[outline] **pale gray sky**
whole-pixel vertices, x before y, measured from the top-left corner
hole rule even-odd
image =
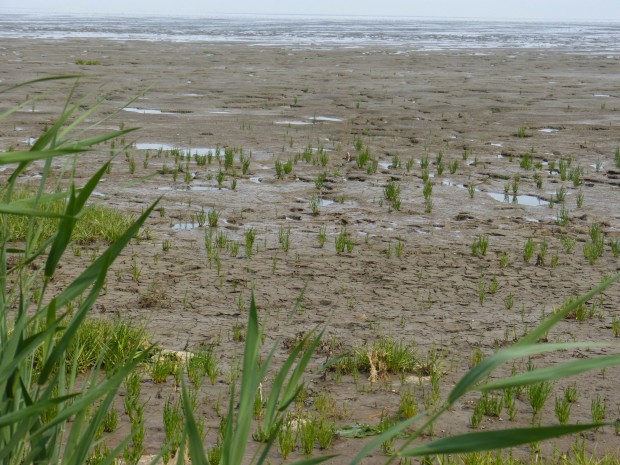
[[[342,15],[396,16],[499,19],[578,20],[601,20],[620,21],[620,0],[352,0],[210,0],[0,0],[0,12],[28,12],[67,13],[152,14],[199,15],[220,14],[269,14]]]

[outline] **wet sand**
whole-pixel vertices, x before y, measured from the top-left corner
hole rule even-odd
[[[314,49],[286,48],[219,43],[184,44],[87,40],[38,41],[12,40],[0,44],[2,86],[54,74],[87,73],[76,93],[105,99],[101,114],[109,117],[99,129],[141,127],[125,141],[186,148],[241,148],[252,161],[245,175],[235,154],[236,189],[229,175],[217,189],[218,164],[190,165],[191,181],[160,172],[174,165],[174,158],[150,149],[148,167],[143,164],[146,150],[127,148],[137,165],[132,176],[123,151],[114,159],[112,171],[98,188],[103,203],[137,214],[161,195],[165,216],[155,215],[147,221],[150,238],[134,242],[112,268],[106,290],[94,310],[97,317],[121,316],[144,324],[163,347],[176,350],[214,344],[223,371],[215,386],[204,385],[200,407],[213,444],[218,420],[214,405],[228,393],[228,374],[241,349],[232,336],[235,324],[244,324],[252,288],[265,326],[266,348],[279,343],[278,360],[288,354],[283,341],[321,326],[334,355],[349,348],[365,347],[385,335],[415,346],[422,360],[434,349],[442,353],[442,399],[469,367],[471,356],[478,347],[485,355],[513,341],[574,294],[583,293],[619,269],[608,242],[620,239],[620,171],[613,162],[619,139],[620,105],[619,56],[582,55],[546,50],[514,50],[414,52],[392,48]],[[411,383],[421,401],[431,387],[423,380],[393,376],[386,382],[370,383],[362,373],[357,388],[350,375],[320,377],[325,354],[317,357],[307,377],[310,398],[326,390],[335,398],[340,412],[337,424],[377,423],[382,415],[396,415],[403,383]],[[26,95],[41,95],[33,108],[25,108],[0,127],[0,144],[22,147],[59,113],[68,87],[47,84],[3,95],[3,108],[18,101]],[[566,319],[549,334],[549,341],[614,341],[611,318],[618,317],[620,286],[614,285],[595,301],[594,317],[582,322]],[[575,378],[581,395],[571,414],[571,422],[589,422],[591,399],[598,394],[606,401],[609,420],[618,416],[620,370],[615,368]],[[177,396],[172,383],[154,385],[146,374],[142,386],[148,409],[147,453],[155,453],[164,438],[160,411],[167,395]],[[220,211],[219,229],[241,245],[237,258],[222,249],[219,267],[207,257],[204,244],[207,228],[194,225],[201,209]],[[459,402],[434,428],[437,436],[467,431],[476,395]],[[298,162],[284,179],[276,178],[275,162],[292,159],[307,148],[326,150],[327,164]],[[591,266],[582,252],[592,223],[599,223],[607,238],[604,254]],[[612,426],[584,435],[588,451],[619,453]],[[485,417],[484,428],[529,425],[532,409],[522,396],[515,421]],[[524,262],[523,249],[528,238],[549,244],[544,263]],[[357,166],[355,141],[359,138],[379,162],[376,174]],[[361,446],[359,440],[338,439],[329,453],[343,454],[333,463],[345,463]],[[580,186],[560,179],[559,163],[569,158],[583,170]],[[533,362],[538,366],[615,349],[542,355]],[[77,176],[87,176],[110,154],[108,149],[84,157]],[[432,187],[432,212],[426,211],[421,161],[428,157]],[[401,210],[392,209],[383,192],[388,180],[400,184]],[[355,244],[352,253],[336,254],[335,238],[345,228]],[[557,224],[562,204],[548,205],[562,185],[566,190],[567,225]],[[88,253],[68,258],[67,277],[57,277],[59,287],[74,270],[89,263]],[[244,258],[244,234],[252,227],[257,232],[255,250],[250,260]],[[471,245],[481,234],[489,237],[488,253],[472,257]],[[309,201],[319,194],[314,181],[325,170],[327,176],[316,215]],[[552,395],[542,412],[543,424],[556,424]],[[537,170],[520,168],[520,157],[529,151]],[[280,231],[290,229],[290,249],[284,252],[279,240]],[[562,234],[577,239],[573,252],[565,252],[561,240]],[[139,282],[132,280],[132,253],[143,270]],[[159,112],[114,111],[145,90],[129,107]],[[562,453],[569,450],[575,438],[554,442]],[[515,177],[518,185],[519,204],[511,202]],[[97,60],[97,66],[75,65],[77,59]],[[319,247],[320,227],[326,227],[327,241]],[[572,380],[554,384],[559,396]],[[487,286],[483,305],[479,298],[481,282]],[[368,463],[386,460],[378,450]],[[488,292],[494,277],[499,285],[495,293]],[[162,251],[162,241],[171,240],[171,250]],[[301,308],[288,318],[300,295]],[[509,257],[509,266],[500,266],[503,253]],[[456,162],[459,167],[451,174],[448,164]],[[473,199],[466,187],[475,184]],[[550,455],[553,442],[542,449]],[[441,152],[443,173],[436,160]]]

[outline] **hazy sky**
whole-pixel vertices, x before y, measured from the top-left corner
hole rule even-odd
[[[56,0],[0,0],[0,12],[39,12],[72,13],[149,14],[203,15],[214,14],[286,14],[398,16],[503,19],[579,20],[603,20],[620,21],[620,0],[372,0],[227,0]]]

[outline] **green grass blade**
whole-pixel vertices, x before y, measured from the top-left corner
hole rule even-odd
[[[85,318],[97,299],[101,290],[105,284],[105,280],[110,264],[104,262],[100,270],[100,274],[89,294],[71,320],[60,339],[45,362],[42,368],[37,381],[38,385],[45,385],[50,375],[61,359],[64,359],[66,351],[71,344]]]
[[[565,378],[589,371],[600,370],[611,366],[620,365],[620,354],[603,356],[587,359],[582,359],[563,363],[552,366],[525,372],[517,375],[501,379],[480,386],[476,389],[483,392],[515,386],[521,386],[540,382]]]
[[[474,452],[515,447],[524,444],[541,441],[565,435],[577,433],[601,426],[600,424],[583,424],[579,425],[559,425],[543,427],[509,429],[505,430],[477,432],[443,438],[424,445],[415,447],[401,452],[402,456],[412,457],[432,455],[437,455]]]
[[[188,393],[184,380],[183,379],[182,388],[182,394],[183,406],[186,418],[186,425],[189,442],[189,452],[192,464],[195,465],[210,465],[205,454],[199,432],[192,411]]]
[[[518,341],[514,346],[519,346],[537,342],[540,338],[547,334],[552,327],[567,316],[568,314],[593,297],[599,294],[612,284],[620,279],[620,273],[617,273],[606,280],[589,292],[583,295],[559,311],[554,313],[536,327],[529,333]]]
[[[60,80],[65,80],[78,79],[83,77],[86,75],[77,74],[73,75],[61,75],[39,78],[17,84],[2,90],[0,90],[0,93],[8,92],[17,89],[21,87],[27,86],[38,83],[45,82]]]
[[[120,130],[108,133],[100,136],[96,136],[86,139],[78,141],[69,146],[70,147],[81,149],[104,142],[108,140],[120,137],[131,132],[135,131],[140,128],[130,128],[128,129]]]
[[[36,151],[16,151],[0,153],[0,165],[4,165],[18,163],[28,163],[39,160],[44,160],[66,155],[78,153],[86,151],[86,148],[77,146],[75,147],[69,147]]]
[[[486,358],[464,375],[450,393],[447,400],[449,404],[452,404],[465,393],[476,389],[477,383],[488,375],[496,368],[508,361],[551,351],[560,350],[564,350],[592,345],[594,347],[601,347],[608,346],[608,344],[590,343],[553,343],[547,344],[514,345],[495,354]]]
[[[21,216],[37,217],[46,218],[55,218],[62,219],[67,218],[65,214],[61,214],[37,209],[33,208],[29,208],[25,206],[18,204],[18,202],[13,202],[9,204],[4,203],[0,205],[0,213],[5,214]]]
[[[272,383],[268,401],[265,410],[264,427],[265,431],[270,431],[273,424],[274,424],[279,405],[279,398],[287,375],[294,363],[298,355],[302,348],[302,344],[298,343],[295,347],[278,372]]]
[[[109,165],[107,161],[89,180],[75,199],[73,195],[73,188],[70,189],[70,194],[66,209],[66,217],[59,225],[55,240],[50,251],[46,262],[44,275],[48,278],[52,276],[58,265],[58,264],[68,245],[76,222],[74,218],[83,208],[86,202],[100,181]]]
[[[427,412],[422,412],[413,417],[398,423],[369,441],[366,444],[351,461],[349,465],[357,465],[369,454],[380,447],[382,443],[400,434],[408,428],[428,416]]]
[[[299,384],[309,362],[321,340],[323,333],[322,331],[313,341],[303,354],[289,380],[283,395],[282,402],[280,408],[282,410],[287,408],[288,406],[295,398],[299,389]]]
[[[240,390],[239,405],[232,442],[231,459],[231,464],[237,464],[242,462],[246,449],[249,436],[249,431],[252,420],[254,399],[257,393],[260,378],[257,372],[259,358],[258,358],[260,343],[260,332],[258,322],[258,318],[254,295],[252,293],[246,333],[246,337],[241,386]]]
[[[160,199],[157,199],[126,231],[121,237],[106,249],[106,251],[99,257],[56,297],[58,309],[62,307],[79,296],[82,292],[96,280],[102,268],[106,264],[110,265],[118,256],[129,242],[139,231],[141,227],[156,206]]]
[[[322,463],[337,457],[337,455],[326,455],[328,456],[324,456],[309,458],[305,459],[291,463],[290,465],[314,465]]]

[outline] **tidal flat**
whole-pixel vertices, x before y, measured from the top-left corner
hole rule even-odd
[[[6,39],[1,45],[0,84],[6,86],[49,75],[84,74],[73,98],[103,99],[100,130],[140,127],[117,144],[83,156],[75,179],[85,178],[113,155],[112,168],[98,188],[97,203],[136,215],[164,194],[143,232],[113,266],[92,318],[119,319],[145,326],[151,340],[167,351],[193,351],[209,348],[217,360],[218,374],[198,390],[197,416],[203,419],[207,444],[214,445],[231,382],[238,372],[249,299],[254,292],[267,349],[277,343],[275,367],[287,356],[292,344],[318,327],[326,332],[306,378],[306,396],[292,410],[301,418],[324,414],[338,429],[359,424],[375,425],[403,415],[403,403],[430,409],[478,359],[512,343],[569,300],[588,291],[620,268],[620,106],[619,55],[531,49],[412,51],[395,47],[296,47],[217,43],[179,43],[84,39]],[[538,412],[528,392],[511,393],[499,411],[485,411],[475,428],[559,424],[555,401],[575,389],[579,393],[570,410],[570,422],[589,423],[596,405],[604,402],[607,421],[620,416],[620,370],[616,367],[556,382]],[[71,88],[45,84],[3,96],[3,108],[36,97],[0,128],[0,145],[24,150],[56,118]],[[618,341],[620,288],[616,283],[557,326],[546,338],[550,341]],[[156,454],[165,440],[162,414],[166,400],[180,396],[173,375],[158,383],[147,369],[141,375],[142,398],[147,404],[145,454]],[[365,363],[320,369],[324,363],[349,353],[382,360],[381,340],[407,347],[411,365],[402,370],[381,370],[371,382]],[[578,439],[590,453],[619,455],[617,431],[611,426],[540,445],[543,456],[569,452]],[[470,395],[435,424],[435,437],[470,431],[480,396]],[[61,287],[100,250],[97,243],[79,245],[51,285]],[[340,454],[332,463],[347,463],[365,440],[337,436],[325,452],[316,447],[313,454]],[[618,350],[613,348],[544,354],[528,361],[536,367]],[[121,391],[117,437],[129,432],[129,420],[123,413]],[[22,176],[25,186],[42,167],[34,165]],[[377,450],[367,463],[384,463],[384,451]],[[513,365],[518,372],[527,370],[528,360]],[[288,460],[304,456],[301,444]],[[515,452],[529,458],[529,446]],[[271,462],[282,460],[276,446]],[[512,365],[497,374],[510,375]]]

